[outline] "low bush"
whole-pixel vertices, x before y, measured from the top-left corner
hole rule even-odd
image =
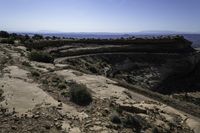
[[[4,97],[3,96],[3,90],[0,89],[0,101],[2,101]]]
[[[31,64],[29,62],[25,61],[24,62],[23,60],[22,65],[29,67],[31,67]]]
[[[62,94],[61,95],[65,97],[69,97],[69,92],[64,91],[60,93]]]
[[[0,98],[2,96],[3,92],[3,91],[4,90],[0,89]]]
[[[116,112],[112,113],[112,114],[110,118],[112,123],[119,124],[121,124],[121,120],[119,114]]]
[[[141,116],[134,115],[136,116],[131,115],[127,115],[125,119],[123,121],[123,126],[127,128],[134,128],[138,131],[140,131],[142,127],[141,123],[142,121],[140,117]]]
[[[66,85],[64,83],[60,83],[58,86],[59,89],[61,90],[66,89]]]
[[[40,75],[41,74],[37,71],[31,71],[31,75],[35,77],[39,77]]]
[[[47,63],[53,63],[54,59],[49,53],[43,52],[32,51],[29,55],[29,59],[33,61],[35,61]]]
[[[2,39],[0,42],[3,43],[10,44],[14,44],[15,42],[15,40],[11,38],[6,38],[8,39]]]
[[[70,88],[69,94],[70,96],[70,100],[75,103],[79,105],[84,106],[89,105],[92,101],[92,97],[87,87],[84,85],[83,84],[71,83]]]

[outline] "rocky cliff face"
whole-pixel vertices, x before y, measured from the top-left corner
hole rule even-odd
[[[200,80],[199,75],[199,52],[192,49],[191,51],[182,53],[178,52],[161,53],[135,52],[123,52],[88,54],[84,55],[68,56],[60,58],[57,58],[55,62],[69,65],[69,67],[84,72],[92,74],[101,75],[117,80],[121,85],[135,91],[154,98],[165,103],[190,113],[199,115],[200,107],[200,88],[199,84]],[[130,87],[123,83],[129,83],[135,87]],[[134,89],[142,87],[142,90]],[[88,45],[87,50],[91,48]]]
[[[30,46],[37,48],[43,48],[50,53],[56,57],[56,62],[69,64],[76,69],[102,75],[113,78],[121,79],[135,85],[139,85],[145,88],[157,91],[164,94],[169,94],[178,90],[177,92],[182,91],[174,88],[182,88],[183,91],[188,90],[185,88],[196,88],[196,81],[188,82],[187,81],[187,85],[179,83],[188,80],[183,77],[187,77],[197,68],[196,65],[199,60],[199,55],[191,46],[191,42],[190,42],[182,37],[177,36],[172,38],[162,38],[146,39],[136,38],[132,40],[92,40],[78,40],[66,43],[61,41],[51,41],[48,46],[45,41],[37,42],[34,43]]]
[[[175,92],[183,92],[198,91],[200,90],[199,85],[199,75],[196,73],[199,73],[199,61],[200,63],[199,57],[200,57],[199,53],[195,53],[188,56],[181,58],[176,58],[166,63],[162,69],[163,78],[162,79],[158,87],[156,88],[159,89],[160,87],[160,91],[164,93],[167,88],[168,93]]]
[[[198,90],[197,86],[198,82],[197,80],[193,80],[194,77],[197,78],[195,73],[198,73],[199,55],[198,53],[180,54],[176,54],[155,53],[151,54],[139,53],[132,53],[128,54],[109,54],[93,55],[83,56],[76,58],[70,58],[65,60],[64,63],[70,64],[77,69],[98,74],[104,75],[112,78],[116,78],[124,80],[132,84],[140,85],[147,88],[157,91],[161,93],[168,93],[177,91],[181,91],[189,90]]]

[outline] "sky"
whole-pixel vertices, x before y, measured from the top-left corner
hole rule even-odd
[[[129,32],[152,31],[170,31],[183,32],[200,33],[200,0],[0,0],[0,30],[26,32],[50,31],[53,32]]]

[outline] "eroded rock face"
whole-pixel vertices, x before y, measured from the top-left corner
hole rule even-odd
[[[200,97],[199,93],[200,89],[200,85],[199,66],[200,54],[197,52],[192,53],[187,53],[183,54],[173,53],[156,53],[152,54],[148,53],[117,53],[89,55],[85,56],[71,57],[62,58],[61,63],[66,64],[71,68],[74,69],[91,74],[96,74],[105,76],[109,78],[113,78],[123,83],[129,82],[128,83],[137,87],[142,88],[146,90],[145,95],[149,95],[149,91],[153,93],[156,92],[162,95],[168,96],[173,99],[169,101],[164,100],[170,98],[164,98],[163,101],[168,104],[169,103],[175,103],[173,107],[179,106],[179,101],[182,101],[181,105],[183,109],[187,108],[188,112],[195,110],[198,115],[200,105],[199,101]],[[158,96],[152,96],[155,98]]]
[[[176,59],[172,60],[166,64],[164,66],[161,72],[162,72],[163,76],[162,80],[159,84],[157,88],[154,89],[159,89],[161,93],[164,92],[167,94],[173,93],[176,92],[188,92],[199,91],[200,89],[199,85],[198,87],[199,78],[198,74],[197,74],[199,70],[200,54],[199,53],[195,53],[195,54],[188,56],[187,56],[184,58]],[[163,90],[167,90],[166,92]]]
[[[76,58],[69,58],[63,61],[63,63],[70,64],[74,68],[87,72],[96,74],[100,74],[108,77],[120,79],[125,81],[134,85],[138,85],[161,93],[168,94],[173,93],[177,88],[177,92],[182,91],[187,91],[187,89],[199,90],[200,88],[197,87],[199,82],[196,75],[198,70],[199,55],[198,53],[190,54],[163,54],[165,53],[146,54],[142,53],[138,54],[107,54],[75,57]],[[178,88],[182,88],[179,91]]]

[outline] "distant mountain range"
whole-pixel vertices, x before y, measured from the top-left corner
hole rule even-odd
[[[196,33],[198,32],[185,32],[171,31],[143,31],[135,33],[138,34],[136,33],[143,34],[160,34],[164,35],[169,34],[200,34],[200,32]]]

